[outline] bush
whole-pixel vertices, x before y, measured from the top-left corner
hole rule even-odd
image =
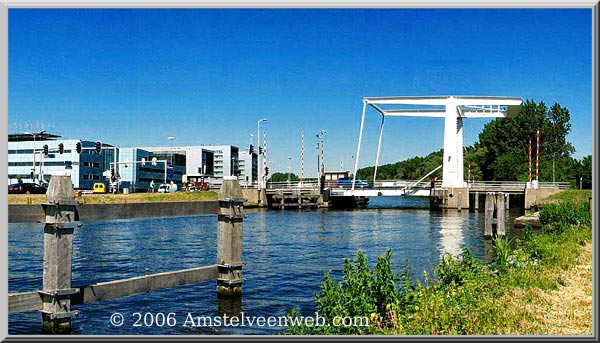
[[[540,222],[543,226],[544,231],[549,232],[562,232],[569,228],[572,225],[581,226],[587,226],[591,225],[591,214],[586,203],[579,203],[566,201],[568,202],[545,204],[540,212]]]

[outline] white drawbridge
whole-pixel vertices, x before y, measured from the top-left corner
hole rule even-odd
[[[513,116],[519,113],[522,102],[522,98],[512,97],[470,96],[422,96],[410,97],[402,96],[400,97],[363,97],[363,108],[353,178],[352,191],[354,191],[361,148],[363,130],[367,104],[381,115],[381,121],[374,176],[374,181],[376,181],[385,118],[399,116],[432,117],[445,118],[442,188],[466,188],[464,180],[463,141],[463,119],[468,118],[492,118]]]

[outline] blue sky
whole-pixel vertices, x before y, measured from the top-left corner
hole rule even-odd
[[[287,171],[290,156],[293,171],[299,174],[301,130],[305,132],[305,176],[317,175],[316,133],[326,129],[326,169],[352,169],[364,96],[438,95],[480,95],[515,96],[553,104],[557,102],[570,110],[572,131],[569,137],[579,158],[592,153],[591,9],[177,9],[10,9],[9,14],[9,133],[28,123],[49,123],[62,137],[104,141],[121,147],[170,145],[168,136],[176,136],[175,145],[230,144],[246,148],[252,134],[256,136],[258,118],[269,118],[260,128],[268,131],[268,160],[272,160],[271,171]],[[439,150],[443,145],[443,118],[388,118],[386,125],[380,163],[389,163]],[[360,167],[374,164],[380,116],[371,111],[367,117]],[[473,119],[465,122],[465,145],[473,144],[487,120]]]

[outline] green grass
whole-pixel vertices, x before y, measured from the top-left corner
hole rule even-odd
[[[592,195],[591,190],[582,190],[570,189],[552,195],[540,200],[541,205],[545,204],[562,202],[566,202],[583,203],[587,204],[589,199]]]
[[[218,192],[214,191],[197,191],[195,192],[156,193],[146,193],[114,194],[83,194],[76,199],[84,204],[111,204],[134,203],[161,202],[182,202],[209,201],[218,199]],[[8,196],[8,204],[41,204],[47,201],[46,195],[20,195],[11,195]]]

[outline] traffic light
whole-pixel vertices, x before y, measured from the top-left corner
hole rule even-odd
[[[34,177],[34,173],[33,169],[30,173],[30,177],[33,181]]]
[[[76,145],[76,150],[79,155],[82,151],[82,146],[81,142],[77,142]]]
[[[64,150],[64,145],[63,143],[59,143],[58,148],[59,153],[62,154],[63,154]]]
[[[263,147],[259,147],[259,152],[257,153],[262,154],[263,154]]]
[[[115,168],[113,167],[111,167],[111,181],[114,181],[115,179]]]
[[[269,173],[269,167],[267,167],[269,166],[265,167],[265,175],[266,177]]]
[[[43,147],[43,152],[45,156],[48,156],[49,152],[49,148],[47,144],[46,143]]]
[[[251,144],[250,143],[249,150],[249,154],[252,154],[254,151],[254,146]]]
[[[96,153],[100,154],[102,149],[102,145],[100,141],[97,141],[95,145],[95,149]]]

